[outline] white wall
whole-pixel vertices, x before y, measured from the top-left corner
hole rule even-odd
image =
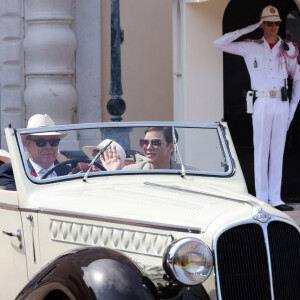
[[[197,122],[213,122],[220,121],[223,117],[223,57],[221,51],[214,48],[213,43],[218,36],[219,31],[221,36],[221,24],[222,16],[217,14],[220,12],[220,5],[216,10],[216,3],[212,0],[198,4],[187,4],[186,11],[186,49],[186,56],[187,62],[186,66],[187,78],[187,99],[186,120]]]
[[[203,122],[215,122],[220,121],[223,117],[223,57],[222,52],[214,48],[213,43],[215,39],[222,35],[222,22],[224,11],[229,1],[227,0],[196,2],[195,3],[182,0],[173,0],[173,17],[176,21],[172,24],[175,31],[175,38],[179,38],[178,23],[178,18],[181,17],[180,23],[182,28],[180,40],[181,40],[181,48],[179,52],[182,57],[182,73],[179,77],[176,73],[176,58],[174,61],[174,84],[175,104],[174,117],[176,121]],[[178,13],[175,8],[180,2],[181,14]],[[178,49],[176,42],[172,45]]]
[[[173,117],[173,98],[172,57],[173,53],[172,46],[172,0],[125,0],[120,2],[120,23],[121,27],[124,31],[124,41],[121,45],[121,64],[123,95],[122,97],[126,103],[126,110],[122,117],[124,121],[172,121]],[[107,102],[112,97],[109,95],[110,85],[110,0],[103,0],[101,3],[101,31],[102,79],[101,77],[102,93],[101,101],[102,107],[102,121],[110,121],[110,116],[106,109]]]

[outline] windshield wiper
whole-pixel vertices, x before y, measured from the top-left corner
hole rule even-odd
[[[108,144],[101,149],[99,151],[90,163],[89,166],[89,168],[85,174],[84,178],[83,179],[83,180],[85,183],[91,169],[95,162],[99,157],[109,146],[113,141],[111,140]]]
[[[186,175],[186,171],[183,163],[181,157],[178,145],[174,127],[172,127],[172,130],[173,142],[175,146],[175,161],[177,161],[177,154],[178,152],[179,161],[180,159],[181,169],[181,177],[184,177]]]

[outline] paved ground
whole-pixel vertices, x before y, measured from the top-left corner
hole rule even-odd
[[[300,226],[300,205],[299,203],[295,204],[288,203],[290,204],[287,205],[292,205],[294,207],[294,211],[288,212],[287,213],[290,217],[294,219],[296,223]]]

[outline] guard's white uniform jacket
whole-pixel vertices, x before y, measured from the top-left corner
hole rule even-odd
[[[251,80],[251,86],[252,90],[263,92],[277,91],[275,95],[278,98],[262,97],[258,98],[254,104],[252,117],[253,121],[253,129],[255,176],[255,182],[256,196],[263,201],[275,206],[285,203],[281,200],[281,185],[283,157],[287,130],[295,111],[300,98],[300,86],[299,82],[300,76],[299,66],[297,63],[297,58],[293,59],[286,57],[286,64],[283,56],[280,57],[282,41],[280,37],[275,46],[271,49],[269,45],[263,38],[257,41],[251,41],[233,42],[237,38],[258,28],[261,22],[246,28],[225,34],[214,42],[215,47],[230,53],[243,56],[246,63]],[[292,97],[290,106],[289,101],[283,102],[281,98],[281,88],[286,85],[285,81],[289,75],[287,70],[294,76],[294,80]],[[291,57],[296,54],[296,47],[291,43],[287,43],[289,47],[287,54]]]

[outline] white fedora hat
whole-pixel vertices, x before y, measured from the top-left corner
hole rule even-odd
[[[8,152],[4,150],[0,149],[0,161],[4,162],[5,163],[10,163],[11,159],[10,161],[10,156]]]
[[[126,157],[126,153],[122,146],[116,142],[109,139],[105,139],[97,146],[86,146],[82,147],[83,152],[91,159],[95,158],[94,157],[93,154],[94,150],[100,150],[104,147],[111,141],[112,141],[111,146],[113,147],[111,148],[116,147],[116,150],[120,157],[122,165],[123,164],[124,164]]]
[[[42,127],[55,126],[55,124],[51,117],[47,114],[41,115],[43,114],[34,114],[36,115],[31,116],[29,120],[28,121],[27,128],[33,128]],[[38,133],[32,133],[25,136],[32,135],[51,136],[54,135],[59,136],[61,139],[65,137],[68,133],[68,132],[62,133],[64,132],[42,132]]]

